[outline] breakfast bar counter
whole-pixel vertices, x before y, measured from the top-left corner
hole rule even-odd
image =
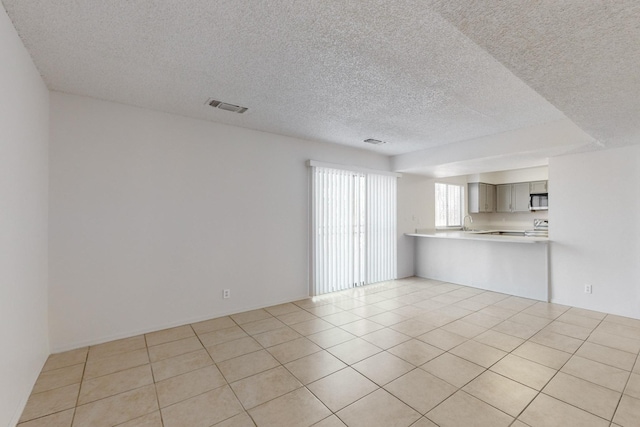
[[[514,234],[524,234],[524,231],[508,230],[493,230],[471,231],[458,231],[418,230],[414,233],[406,233],[406,236],[449,239],[476,240],[480,240],[507,243],[548,243],[548,238],[544,237],[517,235]],[[491,234],[493,233],[506,233],[504,234]]]
[[[548,237],[538,237],[486,234],[490,231],[480,233],[457,231],[426,231],[405,234],[414,238],[415,250],[415,274],[420,277],[444,281],[542,301],[549,301]]]

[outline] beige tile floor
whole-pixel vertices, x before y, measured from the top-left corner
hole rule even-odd
[[[443,426],[581,426],[640,426],[640,320],[541,302],[436,281],[410,278],[242,313],[49,356],[22,415],[20,427],[118,426],[135,427],[354,426]]]

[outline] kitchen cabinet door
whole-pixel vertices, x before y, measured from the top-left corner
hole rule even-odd
[[[548,193],[548,181],[538,181],[534,182],[529,182],[530,190],[529,188],[530,194],[535,194]]]
[[[512,184],[512,189],[511,212],[529,212],[529,203],[530,199],[529,188],[529,182],[521,183]]]
[[[512,184],[502,184],[496,186],[496,212],[511,212],[511,202]]]
[[[494,212],[495,210],[495,203],[496,185],[486,184],[485,210],[484,212]]]
[[[468,209],[469,213],[477,213],[492,212],[494,211],[495,189],[494,185],[483,183],[468,183]]]

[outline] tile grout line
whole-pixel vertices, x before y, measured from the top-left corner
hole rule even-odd
[[[146,351],[149,362],[149,367],[151,372],[155,395],[158,408],[158,412],[160,416],[160,420],[163,427],[164,425],[164,421],[163,417],[157,389],[157,384],[151,360],[150,352],[149,351],[149,347],[146,334],[144,334],[145,346]]]
[[[231,386],[227,379],[218,366],[218,365],[211,355],[202,342],[201,343],[207,352],[213,363],[216,367],[224,379],[226,383],[226,385],[233,394],[235,398],[240,405],[243,410],[251,420],[254,425],[257,425],[253,417],[245,407],[235,391]],[[244,331],[240,324],[239,324],[230,316],[228,317],[239,327]],[[236,414],[231,417],[227,418],[227,420],[233,417],[237,416],[239,414]],[[215,424],[217,424],[226,420],[222,420]],[[199,335],[198,337],[199,341],[200,339]],[[259,342],[257,343],[262,346]],[[259,349],[255,351],[260,351]]]
[[[543,394],[548,397],[552,398],[571,406],[577,409],[585,412],[611,423],[611,420],[607,420],[598,415],[586,410],[579,407],[571,403],[555,397],[543,392],[550,382],[560,373],[562,369],[571,359],[584,344],[587,341],[588,337],[582,343],[571,355],[556,371],[554,374],[538,392],[535,397],[531,400],[521,412],[516,419],[521,416],[524,412],[539,395]],[[599,323],[593,329],[589,336],[591,335],[604,319],[601,319]],[[615,415],[615,410],[612,417],[612,420]],[[563,374],[570,375],[565,373]],[[590,381],[584,380],[588,382]],[[545,344],[538,344],[541,345]]]
[[[531,389],[536,391],[536,394],[526,406],[521,410],[517,416],[513,417],[514,419],[512,423],[514,423],[530,405],[540,394],[544,394],[542,392],[543,388],[539,390],[533,389],[533,388],[507,377],[505,377],[497,372],[491,371],[498,375],[502,376],[502,377],[518,383]],[[488,371],[490,371],[490,368],[506,357],[507,355],[511,354],[518,348],[523,345],[530,340],[531,337],[529,338],[506,354],[497,361],[493,363],[490,367],[486,368],[483,372],[479,374],[464,385],[462,387],[458,388],[458,391],[462,391],[464,392],[463,388],[471,382]],[[470,395],[486,404],[502,412],[509,416],[511,416],[511,415],[492,405],[492,404],[472,395]],[[549,380],[545,385],[550,383],[553,379],[570,359],[570,357],[555,373]],[[462,345],[471,340],[472,340],[480,334],[479,334],[474,337],[468,339],[464,342],[458,345],[451,348],[450,350]],[[552,321],[548,322],[550,324],[557,320],[558,317],[562,316],[562,314],[566,313],[570,308],[558,316],[553,319],[551,319],[545,318]],[[528,307],[521,310],[515,314],[504,320],[502,321],[505,321],[518,314],[519,313],[521,313],[528,308]],[[572,357],[576,353],[581,346],[586,342],[586,338],[581,345],[572,353]],[[459,357],[448,350],[445,352],[458,357]],[[543,344],[538,344],[555,350],[558,350],[551,347],[549,347]],[[546,328],[546,326],[542,328],[536,333],[536,334],[545,328]],[[570,403],[562,401],[563,402],[570,405],[575,407],[575,406],[570,404]],[[466,317],[472,315],[470,314],[458,320],[460,320]],[[597,327],[597,326],[593,328],[592,333]],[[478,312],[482,310],[477,310],[474,312]],[[604,320],[602,319],[599,323],[598,325]],[[492,328],[488,328],[487,330],[492,330]],[[461,358],[465,361],[467,359]],[[531,362],[536,363],[538,362],[531,361]],[[530,307],[534,305],[536,304],[532,304]],[[582,410],[581,408],[575,408]],[[469,361],[469,362],[474,363],[474,362]],[[609,422],[611,422],[610,419]],[[494,305],[496,304],[491,304]],[[615,416],[615,411],[614,414]],[[596,414],[591,414],[594,415]]]
[[[75,420],[80,394],[82,389],[82,385],[84,381],[84,378],[88,361],[89,352],[91,347],[90,346],[87,348],[87,352],[85,356],[83,370],[82,375],[80,381],[80,385],[78,389],[78,394],[76,397],[76,401],[75,405],[73,409],[73,413],[70,426],[73,426]]]
[[[633,370],[635,367],[635,365],[639,363],[640,359],[640,355],[637,355],[634,364],[631,369],[632,369],[627,380],[616,405],[616,407],[613,413],[612,419],[609,421],[612,423],[619,408],[623,397],[625,396],[625,392],[631,378],[633,374]]]
[[[171,404],[167,406],[167,408],[180,403],[184,402],[188,400],[205,394],[213,390],[216,390],[225,386],[229,388],[236,398],[245,412],[249,415],[232,388],[226,378],[219,369],[217,365],[202,342],[199,335],[194,331],[192,324],[189,324],[196,337],[200,343],[210,359],[212,363],[220,373],[225,381],[226,385],[222,385],[187,398]],[[157,394],[157,386],[156,389],[156,396],[158,400],[158,404],[159,410],[161,416],[161,420],[164,427],[164,420],[162,414],[162,409],[160,406],[159,398]],[[162,381],[192,372],[196,371],[204,368],[199,368],[171,377],[167,378]],[[218,421],[216,424],[225,421],[238,415],[239,414],[235,414],[230,417],[226,419]],[[193,353],[201,350],[199,349],[193,352],[185,353],[186,354]],[[157,384],[154,377],[154,387],[156,383]],[[239,326],[237,322],[235,326]],[[231,320],[235,322],[236,322],[232,319]]]
[[[445,380],[441,378],[440,379],[446,382],[456,388],[458,389],[445,399],[432,408],[423,415],[426,418],[435,423],[435,421],[431,420],[426,414],[436,408],[452,396],[459,392],[463,392],[476,399],[507,415],[507,416],[512,417],[510,415],[500,409],[477,397],[470,394],[463,390],[464,387],[473,381],[480,376],[489,371],[490,367],[486,368],[473,362],[463,358],[461,359],[474,364],[484,369],[482,372],[472,378],[466,383],[459,387],[450,383]],[[493,303],[478,310],[469,310],[473,312],[472,313],[452,321],[444,324],[433,330],[437,330],[443,328],[443,327],[459,320],[463,321],[463,319],[474,314],[479,312],[484,309],[492,305],[494,305],[497,303]],[[472,340],[480,334],[470,338],[462,337],[467,339],[459,344],[454,346],[447,350],[439,348],[445,352],[438,356],[439,357],[443,354],[449,354],[455,357],[460,357],[449,351],[468,342]],[[446,305],[439,308],[444,308],[449,305],[453,305],[461,301],[467,300],[476,296],[483,294],[481,293],[459,301],[455,303]],[[510,353],[506,353],[505,355],[491,365],[492,366],[496,364]],[[510,318],[521,312],[522,311],[516,311],[516,313],[506,319],[504,319],[499,323],[501,323]],[[511,424],[518,418],[513,416],[513,420]],[[508,297],[498,301],[498,302],[502,301]],[[493,328],[488,328],[485,330],[490,330]],[[483,333],[487,331],[481,332]]]
[[[394,325],[391,325],[391,326],[381,325],[386,328],[390,328],[393,329],[390,327]],[[471,337],[473,338],[468,338],[467,341],[464,342],[466,342],[470,340],[472,340],[476,337]],[[452,322],[448,322],[451,323],[457,320],[461,320],[463,318],[458,318],[460,319],[453,320]],[[557,319],[557,317],[553,320],[550,320],[552,321],[548,323],[551,323]],[[521,310],[519,311],[522,312],[524,310],[526,310],[526,308],[524,308]],[[488,370],[490,369],[489,368],[485,369],[485,371],[483,373],[487,371]],[[385,387],[379,386],[378,389],[383,388]],[[481,311],[479,310],[475,310],[475,312]],[[486,330],[490,330],[493,328],[489,328]],[[414,339],[416,338],[414,337],[408,337]],[[388,310],[386,311],[390,311],[392,310]],[[541,328],[541,330],[543,329],[545,328]],[[496,362],[493,364],[497,363],[499,362]],[[463,388],[459,388],[459,390],[461,389]],[[366,359],[367,358],[363,359],[366,360]],[[501,357],[500,361],[502,359]],[[516,314],[518,313],[517,311]],[[341,326],[336,326],[339,327]],[[387,350],[382,350],[385,351]],[[509,354],[511,353],[506,353]],[[350,366],[352,365],[347,365]],[[539,391],[538,394],[540,393]],[[464,317],[466,317],[465,315]],[[371,355],[370,357],[372,357]],[[452,290],[452,292],[453,292],[453,291]],[[473,313],[472,312],[472,314],[473,314]],[[470,315],[471,315],[471,314],[470,313]],[[515,315],[515,314],[514,313],[514,315]],[[468,314],[468,316],[469,316],[469,315]],[[505,320],[506,320],[506,319],[505,318]],[[342,324],[342,326],[343,326],[343,325]],[[444,326],[444,325],[443,324],[443,326]],[[397,332],[397,331],[396,330],[396,332]],[[466,337],[465,336],[465,338],[466,338]],[[454,348],[455,348],[455,347],[454,346]],[[516,348],[517,348],[517,347],[516,346]],[[515,349],[514,348],[514,350],[515,350]],[[513,351],[513,350],[512,349],[512,351]],[[577,351],[577,350],[576,349],[576,351]],[[575,352],[574,353],[575,355]],[[506,358],[506,355],[505,356]],[[534,361],[534,363],[535,363],[535,362]],[[492,364],[492,366],[493,366],[493,365]],[[415,368],[414,367],[414,369],[415,369]],[[306,386],[305,385],[305,387],[306,387]],[[463,385],[463,387],[464,387],[464,386]],[[363,395],[363,397],[364,397],[364,396]],[[534,399],[535,399],[535,398],[534,397]],[[533,400],[533,399],[532,398],[532,400]],[[485,403],[486,403],[486,402],[485,401]],[[496,409],[497,409],[497,408],[496,407]],[[508,415],[508,414],[507,413],[507,415]],[[517,417],[516,416],[516,418],[517,418]],[[515,419],[514,418],[514,420],[515,420]]]
[[[355,401],[346,406],[345,407],[349,406],[368,396],[376,391],[380,390],[381,389],[398,399],[398,398],[391,393],[389,393],[385,388],[384,390],[384,386],[381,386],[377,384],[377,383],[373,381],[377,388],[370,393],[367,394],[361,397]],[[423,414],[419,411],[416,410],[409,405],[407,405],[404,401],[403,403],[414,410],[420,415],[419,419],[426,415],[424,414]],[[384,328],[393,330],[392,327],[394,325],[380,325]],[[356,372],[361,373],[359,374],[364,375],[364,377],[372,381],[372,379],[363,374],[356,369]],[[410,339],[414,339],[415,337],[408,336],[397,331],[394,331],[406,336]],[[414,370],[420,368],[415,366],[414,364],[414,369],[408,372],[410,372]],[[353,368],[354,370],[353,365],[348,364],[347,367]],[[376,355],[372,355],[362,360],[365,360],[374,356]],[[382,349],[383,353],[384,352],[388,351],[386,349]],[[384,312],[389,312],[393,310],[388,310]],[[401,375],[399,376],[405,375],[408,373],[405,373]],[[379,322],[375,322],[375,320],[372,321],[376,323],[378,323]],[[344,326],[345,325],[341,325],[337,327]],[[398,343],[399,346],[402,343]],[[335,412],[334,414],[337,416],[338,416]],[[379,354],[381,353],[377,353],[375,354]],[[410,318],[406,319],[409,320]],[[345,368],[342,369],[346,369],[346,366]],[[394,380],[397,379],[396,377]],[[360,362],[359,360],[358,364]],[[401,402],[403,401],[401,400],[400,400]],[[409,305],[411,304],[406,304]],[[458,320],[460,319],[455,319]],[[399,323],[401,322],[396,322]],[[450,321],[449,323],[451,323]],[[443,324],[442,326],[444,326]],[[367,335],[366,333],[365,335]],[[391,354],[390,352],[389,354]],[[460,390],[459,388],[458,390]],[[343,407],[342,409],[344,409]]]
[[[478,324],[484,331],[469,338],[461,335],[466,340],[446,350],[439,348],[436,346],[434,347],[443,351],[441,354],[429,360],[432,360],[444,354],[449,354],[460,358],[450,351],[453,350],[471,341],[502,351],[502,349],[489,344],[486,344],[476,339],[481,335],[489,331],[499,332],[494,330],[495,327],[503,323],[517,315],[523,313],[541,303],[536,302],[526,307],[520,308],[516,310],[498,305],[512,297],[507,294],[503,294],[484,290],[480,292],[476,293],[446,304],[440,307],[433,309],[423,309],[412,304],[403,301],[396,301],[403,305],[389,309],[394,304],[388,304],[384,309],[375,304],[380,304],[386,301],[395,301],[397,298],[406,297],[414,293],[420,293],[425,291],[427,289],[420,289],[417,283],[405,283],[403,284],[398,284],[392,288],[386,289],[383,287],[377,289],[373,292],[367,293],[367,289],[363,289],[364,293],[359,295],[354,293],[341,295],[339,300],[334,300],[339,302],[342,306],[337,306],[331,301],[321,305],[312,305],[305,308],[293,302],[290,303],[301,309],[315,317],[302,321],[289,324],[288,323],[284,326],[297,332],[297,330],[293,329],[292,325],[296,325],[307,321],[324,320],[324,318],[333,314],[346,313],[359,317],[360,318],[340,325],[332,324],[328,330],[336,329],[349,332],[342,328],[346,325],[363,320],[367,320],[375,323],[381,326],[381,330],[388,330],[405,336],[407,340],[385,349],[386,348],[381,348],[379,353],[368,356],[361,360],[352,364],[347,363],[345,367],[339,370],[345,369],[349,367],[370,380],[372,380],[353,367],[355,364],[368,359],[385,352],[391,354],[388,350],[411,340],[416,340],[427,345],[433,345],[428,342],[420,340],[418,337],[411,334],[407,334],[392,327],[398,324],[409,320],[416,319],[423,314],[440,311],[446,311],[447,308],[452,309],[459,308],[471,312],[460,317],[455,317],[451,320],[443,324],[440,324],[432,329],[426,333],[436,330],[441,330],[448,332],[447,330],[442,328],[459,321],[475,325],[475,323],[470,323],[468,317],[480,313],[484,310],[491,307],[500,307],[515,312],[508,317],[504,318],[497,316],[493,316],[500,319],[500,322],[488,328],[483,325]],[[481,373],[476,376],[460,387],[454,386],[457,390],[452,394],[454,394],[460,391],[466,392],[462,389],[481,375],[485,374],[488,371],[507,356],[510,355],[518,356],[513,354],[516,350],[528,342],[534,343],[543,347],[558,351],[563,351],[545,344],[540,344],[530,339],[556,322],[576,327],[589,328],[584,326],[559,320],[560,317],[570,312],[573,307],[569,307],[560,314],[552,318],[544,316],[540,316],[536,313],[527,313],[525,314],[547,320],[548,320],[548,323],[515,347],[508,351],[496,361],[486,368],[483,367],[485,366],[477,365],[484,369]],[[569,362],[573,358],[577,355],[578,351],[583,347],[586,342],[599,345],[607,349],[620,351],[627,353],[626,351],[594,342],[588,341],[588,340],[607,319],[606,313],[603,318],[599,319],[597,324],[591,330],[584,340],[565,333],[553,331],[549,331],[559,336],[563,336],[576,339],[580,341],[580,345],[572,352],[567,352],[569,357],[558,369],[552,368],[555,372],[540,390],[536,390],[536,394],[514,419],[511,424],[515,423],[518,419],[532,403],[536,399],[542,394],[550,396],[543,391],[548,385]],[[389,324],[380,323],[374,320],[370,320],[370,317],[373,317],[379,314],[392,313],[399,316],[403,316],[401,309],[410,307],[415,307],[417,309],[423,310],[424,313],[413,315],[407,315],[405,319]],[[471,309],[457,306],[462,302],[469,300],[484,294],[505,296],[497,301],[497,297],[489,298],[485,298],[485,300],[492,298],[493,302],[480,308]],[[442,282],[431,281],[432,287],[447,286],[451,285],[453,287],[443,292],[435,293],[429,297],[418,301],[419,302],[426,301],[457,292],[466,288],[463,286],[453,285]],[[72,418],[72,423],[75,421],[76,411],[78,407],[79,397],[82,392],[82,388],[85,378],[89,357],[90,347],[88,347],[87,352],[84,357],[84,362],[82,374],[80,381],[80,385],[76,397],[76,401]],[[147,339],[147,334],[143,334],[145,342],[145,348],[150,367],[156,395],[156,399],[162,422],[164,423],[162,416],[162,412],[160,407],[159,398],[157,391],[157,384],[153,370],[150,355],[150,348]],[[640,357],[636,351],[635,358],[635,364],[632,366],[617,403],[610,420],[606,420],[611,423],[616,414],[629,382],[635,366],[640,358]],[[299,332],[297,333],[303,338],[305,338],[319,347],[319,350],[310,354],[306,354],[287,362],[293,362],[317,353],[322,352],[339,345],[343,343],[339,343],[325,348],[308,339],[309,336],[323,331],[319,331],[310,334],[308,333],[304,334]],[[321,306],[331,306],[340,310],[339,312],[328,314],[324,316],[320,316],[308,310]],[[368,306],[375,307],[385,311],[379,313],[367,316],[362,316],[351,311]],[[370,393],[363,396],[346,406],[345,408],[379,390],[383,389],[392,396],[399,400],[409,407],[416,410],[383,387],[374,382],[377,388]],[[199,335],[196,333],[192,324],[188,324],[195,337],[207,353],[213,364],[219,370],[218,365],[204,345]],[[371,298],[372,303],[366,304],[366,297],[370,295],[375,295],[381,292],[390,292],[389,296],[385,295],[384,300],[379,300],[375,298]],[[250,323],[263,321],[273,319],[279,319],[266,309],[262,309],[269,314],[269,318],[260,319],[250,322],[243,323],[245,326]],[[564,401],[565,400],[558,399],[558,401],[602,419],[599,415],[597,415]],[[565,374],[604,388],[608,390],[617,391],[601,385],[579,377],[576,377],[570,373],[562,372]],[[250,337],[255,340],[254,335],[249,334],[242,325],[239,325],[234,319],[229,316],[236,326],[237,326]],[[414,367],[409,371],[387,382],[387,384],[399,378],[408,373],[420,368],[424,371],[421,367],[422,365],[417,366],[412,364]],[[527,387],[532,388],[520,382],[505,376],[497,372],[491,371],[493,373]],[[621,334],[608,332],[605,331],[601,333],[620,338],[628,338]],[[285,365],[285,364],[276,359],[278,366],[276,367],[284,367],[287,372],[295,377],[295,376]],[[360,305],[347,309],[341,307],[349,307],[351,300],[364,303]],[[373,331],[366,334],[357,335],[346,342],[357,339],[363,339],[362,337],[377,331]],[[235,398],[239,401],[238,397],[230,386],[230,384],[226,377],[221,373],[227,386],[229,386],[234,394]],[[621,369],[616,366],[609,365],[587,357],[586,359],[596,363],[600,363],[617,369]],[[503,413],[507,413],[480,399],[472,395],[471,396]],[[308,385],[302,384],[302,386],[294,389],[294,391],[304,387],[309,393],[315,396],[308,387]],[[168,344],[167,343],[178,341],[182,338],[177,338],[156,345]],[[256,407],[260,406],[289,393],[286,393],[282,395],[269,400],[262,403]],[[254,351],[230,358],[229,360],[259,351],[261,350],[256,350]],[[252,420],[255,424],[255,420],[248,414],[248,410],[241,404],[244,411]],[[524,359],[532,363],[539,364],[546,367],[544,364],[525,358]],[[391,290],[399,290],[402,289],[403,291],[394,296]],[[522,340],[523,338],[506,333],[500,332],[506,335],[517,338]],[[259,345],[270,354],[269,349],[258,342]],[[575,314],[575,316],[580,316],[591,319],[595,318],[588,316],[584,316],[581,314]],[[625,323],[611,322],[617,325],[628,326]],[[477,364],[462,357],[462,360],[472,363]],[[131,391],[130,389],[124,392],[114,394],[113,396]],[[329,410],[329,412],[337,417],[336,412]],[[413,290],[410,292],[404,292],[405,288]],[[331,374],[328,374],[323,377],[313,380],[317,381]],[[123,369],[113,372],[115,373],[124,371],[127,369]],[[96,378],[112,374],[113,373],[100,375]],[[103,398],[95,401],[98,401],[112,396],[107,396]],[[326,407],[322,401],[316,396],[317,399]],[[289,314],[294,312],[289,312],[281,314],[284,315]],[[422,412],[415,410],[423,417]],[[293,341],[289,340],[279,344],[281,344]],[[516,323],[524,325],[524,323],[516,322]],[[227,343],[231,343],[236,340],[232,340]],[[377,347],[379,347],[373,343],[369,343]],[[399,358],[407,362],[403,357]],[[441,402],[433,408],[435,408],[443,402]],[[493,314],[484,313],[489,316]],[[120,354],[125,354],[129,352],[125,352]],[[52,415],[50,413],[44,416]],[[369,342],[366,338],[364,341]],[[456,299],[459,295],[455,295]],[[411,313],[410,309],[407,313]],[[446,401],[450,396],[445,399]],[[552,396],[549,397],[556,399]],[[429,362],[428,360],[425,364]],[[118,354],[113,355],[117,356]]]
[[[520,382],[510,378],[506,377],[503,375],[497,372],[491,371],[492,372],[498,375],[502,376],[502,377],[515,382],[529,388],[533,390],[535,390],[536,394],[535,395],[523,408],[514,418],[511,424],[515,423],[518,419],[541,393],[545,386],[555,377],[562,367],[559,368],[554,374],[546,383],[540,390],[537,390],[524,384],[520,383]],[[515,350],[519,348],[527,342],[529,342],[530,338],[537,334],[538,333],[543,329],[546,327],[546,326],[540,329],[533,335],[514,348],[504,356],[494,363],[482,373],[473,379],[480,377],[479,376],[490,370],[490,368],[498,363],[502,360],[508,355],[512,355]],[[524,312],[529,306],[506,319],[505,320],[505,321],[511,318],[520,313]],[[478,399],[500,411],[505,412],[487,402],[485,402],[481,399],[478,398]],[[562,315],[562,314],[550,321],[549,324],[556,320],[556,319]],[[566,364],[570,359],[566,359],[568,360],[564,363]],[[531,307],[535,305],[536,304],[533,304],[529,307]],[[489,330],[493,330],[493,328],[489,328]],[[536,363],[538,363],[534,361],[530,362]],[[538,345],[543,345],[544,347],[543,343]],[[508,414],[506,414],[510,416],[512,415]],[[565,312],[568,311],[567,309]],[[472,379],[470,382],[473,381]],[[556,350],[558,349],[553,349]],[[518,355],[513,355],[516,356]],[[461,387],[460,390],[462,389]]]
[[[470,310],[473,312],[468,315],[461,318],[456,319],[442,325],[435,329],[439,329],[447,325],[462,319],[465,317],[466,317],[478,312],[478,310]],[[466,384],[461,387],[457,387],[454,385],[452,385],[452,386],[457,388],[456,392],[452,393],[454,394],[458,392],[459,391],[465,391],[461,389],[466,385]],[[467,384],[472,381],[476,378],[481,375],[485,372],[488,371],[488,368],[485,368],[484,371],[477,376],[471,379]],[[473,337],[471,338],[463,337],[466,338],[467,338],[464,342],[459,344],[458,346],[461,345],[473,339]],[[441,354],[448,353],[454,356],[458,357],[460,356],[453,355],[455,354],[449,352],[450,348],[449,350],[445,350],[445,352]],[[421,415],[419,419],[423,417],[426,417],[426,413],[424,414],[423,414],[419,411],[415,411]],[[443,306],[438,308],[444,308],[452,305],[456,303],[451,303],[453,304],[446,304]],[[389,392],[385,389],[384,388],[384,386],[378,386],[378,389],[384,389],[388,394]],[[439,295],[444,295],[450,292],[455,292],[455,290],[451,290],[453,291],[446,292]],[[383,325],[384,327],[389,328],[394,325],[386,326],[388,325]],[[404,402],[406,406],[412,407]],[[479,401],[481,401],[484,403],[488,404],[488,403],[481,400]],[[461,299],[463,300],[456,301],[459,302],[465,300],[465,299]],[[414,370],[419,368],[421,367],[415,367]],[[411,339],[415,339],[415,337],[410,337]],[[457,346],[455,346],[451,348],[456,348]],[[365,397],[367,396],[363,396],[361,399]],[[393,395],[391,392],[390,394],[393,396]],[[436,407],[432,408],[431,409],[431,410],[435,408]],[[387,351],[385,350],[383,349],[383,351]],[[463,360],[467,360],[465,359],[463,358]],[[439,404],[435,406],[437,407]],[[411,408],[413,409],[415,410],[415,408]],[[497,363],[496,361],[494,364]],[[352,404],[355,403],[354,401]],[[363,359],[366,360],[366,359],[367,358]],[[500,361],[502,359],[501,357]],[[377,382],[376,385],[378,385]],[[397,396],[396,399],[398,399]],[[496,409],[500,410],[497,408],[496,408]],[[505,413],[502,411],[501,411],[501,412]],[[473,297],[468,297],[471,298]],[[374,356],[369,356],[372,357]],[[407,373],[403,374],[404,375]],[[449,398],[445,399],[446,400]],[[467,299],[469,298],[465,298]],[[441,350],[443,350],[442,348]],[[427,361],[426,363],[428,363]],[[473,363],[472,361],[471,363]],[[483,366],[482,368],[484,368]],[[402,401],[401,399],[400,401]],[[441,401],[440,403],[442,403]],[[429,412],[428,410],[427,412]],[[508,413],[507,415],[509,415]],[[505,355],[506,357],[506,354]],[[515,421],[515,418],[514,419]]]
[[[562,365],[557,369],[551,368],[555,370],[555,372],[549,379],[545,384],[545,385],[540,388],[540,390],[536,390],[536,394],[525,406],[515,418],[514,423],[529,407],[543,392],[544,388],[551,382],[564,366],[578,350],[583,344],[581,344]],[[531,337],[525,341],[513,350],[510,354],[518,348],[520,347],[530,340]],[[538,344],[555,350],[559,350],[547,346],[543,344]],[[563,401],[559,399],[558,400],[575,407],[575,406]],[[551,323],[556,319],[562,315],[562,314],[553,319]],[[569,309],[564,312],[566,313]],[[586,341],[586,340],[582,342],[584,343]],[[551,397],[555,399],[552,395]],[[533,361],[531,362],[538,363]],[[581,408],[577,408],[581,410]],[[544,394],[547,396],[549,395]]]

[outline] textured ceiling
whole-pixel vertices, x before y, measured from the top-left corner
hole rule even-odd
[[[506,2],[502,0],[428,0],[429,6],[440,13],[446,19],[564,113],[570,119],[606,147],[614,147],[640,143],[640,0],[553,0]]]
[[[399,1],[386,0],[309,2],[292,0],[175,1],[121,0],[2,0],[7,11],[49,88],[193,117],[307,139],[344,144],[393,155],[396,169],[431,174],[437,169],[452,174],[471,168],[490,170],[514,160],[514,165],[539,164],[548,157],[579,148],[595,148],[593,136],[606,145],[636,143],[640,134],[639,107],[639,29],[638,2],[581,0],[521,2],[455,0]],[[204,104],[209,97],[250,108],[242,115],[212,109]],[[367,138],[386,140],[385,146],[370,146],[361,142]],[[431,153],[441,155],[448,163],[433,164]],[[560,122],[564,131],[551,134]],[[526,134],[527,147],[517,141]]]

